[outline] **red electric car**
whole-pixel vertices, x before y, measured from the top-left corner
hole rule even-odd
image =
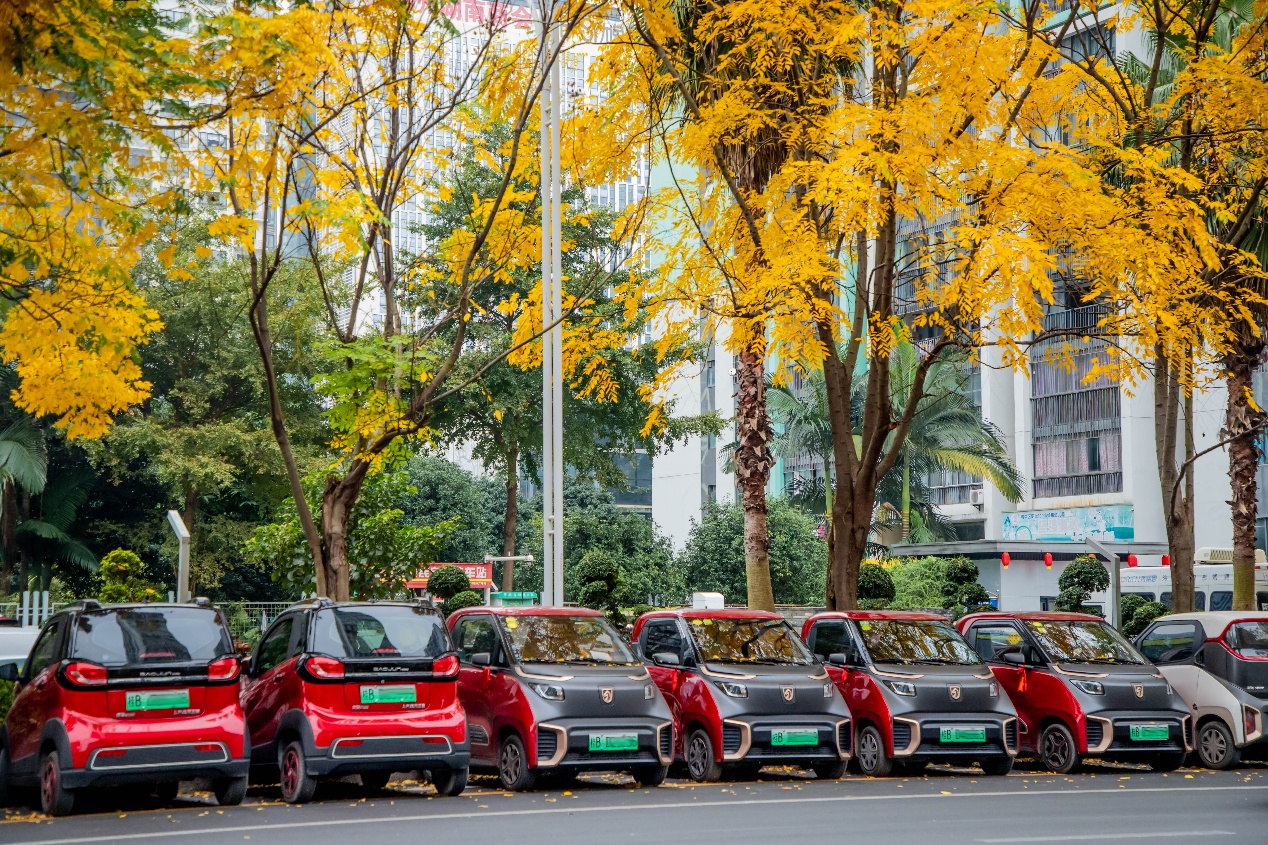
[[[957,622],[958,629],[990,667],[1014,704],[1022,724],[1020,748],[1035,754],[1048,770],[1062,774],[1075,770],[1086,756],[1144,763],[1159,771],[1171,771],[1182,765],[1193,744],[1192,719],[1184,703],[1161,674],[1124,636],[1097,616],[1056,611],[970,614]]]
[[[827,673],[784,619],[773,613],[745,610],[677,610],[646,613],[635,622],[633,636],[675,719],[675,758],[685,761],[689,775],[699,782],[719,780],[726,769],[733,776],[752,777],[765,765],[794,765],[812,768],[821,778],[838,778],[844,773],[851,746],[850,710]]]
[[[948,621],[936,615],[896,611],[852,611],[817,614],[806,621],[801,634],[814,654],[827,663],[827,670],[849,705],[855,730],[853,762],[864,775],[884,777],[899,769],[905,772],[918,771],[930,762],[977,763],[987,775],[1007,775],[1018,749],[1018,723],[1016,711],[989,669]]]
[[[325,598],[290,607],[266,631],[248,664],[241,697],[250,734],[253,767],[279,777],[283,799],[292,804],[310,800],[321,778],[357,774],[365,787],[382,788],[394,772],[426,772],[440,795],[459,795],[466,786],[470,756],[465,717],[457,697],[458,662],[441,614],[429,603],[379,602],[333,603]]]
[[[670,711],[642,661],[600,612],[583,608],[485,607],[456,611],[448,620],[461,662],[460,698],[469,720],[473,766],[497,771],[504,787],[516,790],[531,789],[540,774],[569,778],[586,771],[609,770],[631,773],[644,786],[660,785],[665,779],[672,752],[673,722]]]
[[[156,788],[162,796],[174,797],[178,781],[209,777],[220,804],[239,804],[245,796],[249,764],[244,752],[244,722],[239,700],[239,663],[221,612],[202,599],[198,604],[101,605],[94,601],[82,601],[55,614],[44,626],[21,673],[13,662],[0,667],[0,679],[18,682],[17,691],[0,733],[0,787],[38,787],[40,809],[53,816],[71,813],[77,791],[90,787],[136,783]]]

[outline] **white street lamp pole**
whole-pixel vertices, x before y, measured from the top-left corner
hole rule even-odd
[[[543,340],[543,475],[544,573],[542,604],[550,606],[563,606],[563,498],[562,327],[559,323],[562,307],[560,147],[561,73],[557,60],[560,38],[554,18],[554,0],[544,0],[541,38],[544,80],[541,102],[542,288]]]

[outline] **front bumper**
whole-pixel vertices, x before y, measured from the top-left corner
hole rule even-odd
[[[939,762],[972,761],[1016,756],[1018,750],[1020,723],[1016,717],[1004,716],[997,712],[975,713],[907,713],[893,717],[892,730],[893,757],[907,761]],[[963,742],[944,740],[944,729],[963,729],[967,727],[982,727],[985,732],[985,740],[981,742]]]
[[[722,727],[722,758],[724,762],[758,762],[769,765],[826,762],[849,759],[852,749],[852,721],[831,716],[790,715],[786,716],[759,716],[724,719]],[[794,745],[782,746],[773,744],[773,734],[777,731],[817,731],[819,741],[814,745]]]
[[[232,758],[228,748],[223,742],[205,743],[177,743],[150,745],[115,746],[95,749],[89,753],[87,767],[62,771],[63,784],[69,789],[134,784],[153,784],[203,778],[238,778],[248,776],[250,760]]]
[[[1194,747],[1193,718],[1186,713],[1174,711],[1101,711],[1087,714],[1085,726],[1088,756],[1092,756],[1118,759],[1130,759],[1160,752],[1183,752],[1192,751]],[[1132,740],[1130,728],[1134,725],[1167,725],[1169,737],[1165,740]]]
[[[536,759],[538,769],[568,769],[577,771],[626,770],[630,768],[671,764],[673,752],[673,725],[671,721],[633,717],[601,718],[555,718],[536,725]],[[590,750],[590,735],[607,733],[636,734],[638,743],[637,750],[615,751]]]

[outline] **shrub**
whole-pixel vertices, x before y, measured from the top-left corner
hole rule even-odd
[[[893,609],[925,609],[939,607],[943,604],[942,587],[943,583],[942,570],[942,559],[935,557],[899,559],[886,569],[895,587],[895,596],[888,606]]]
[[[977,565],[965,557],[958,557],[947,560],[942,567],[942,575],[944,582],[942,587],[943,607],[952,610],[957,618],[984,605],[989,606],[990,597],[986,590],[978,582],[979,571]]]
[[[619,624],[623,621],[615,598],[621,585],[620,569],[615,559],[604,550],[596,548],[586,552],[578,565],[575,575],[579,583],[578,602],[583,606],[606,611],[613,620]]]
[[[162,600],[162,595],[139,577],[144,567],[140,558],[131,550],[116,549],[108,553],[99,563],[99,573],[102,583],[98,599],[104,603],[120,603]]]
[[[1159,602],[1146,602],[1136,609],[1129,623],[1124,626],[1123,633],[1130,637],[1134,637],[1143,632],[1145,628],[1157,618],[1170,612],[1166,605]]]
[[[1119,623],[1121,628],[1125,633],[1132,620],[1136,611],[1149,601],[1142,596],[1137,594],[1126,594],[1121,596],[1120,605]]]
[[[894,582],[889,572],[879,564],[863,564],[860,568],[858,587],[859,605],[864,609],[882,609],[895,598],[896,591]]]
[[[458,594],[470,591],[470,579],[460,567],[451,564],[447,564],[431,571],[429,576],[427,589],[429,593],[445,601],[457,596]]]
[[[1111,583],[1107,568],[1094,556],[1087,553],[1076,557],[1061,574],[1058,584],[1060,590],[1056,603],[1059,610],[1071,612],[1090,612],[1084,605],[1093,593],[1106,590]]]
[[[477,607],[483,604],[483,599],[479,593],[471,590],[466,590],[457,593],[440,604],[440,610],[446,617],[460,609],[470,607]]]
[[[0,721],[5,718],[12,703],[16,687],[16,683],[0,681]]]

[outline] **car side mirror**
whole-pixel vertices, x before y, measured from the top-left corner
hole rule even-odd
[[[0,681],[16,682],[20,679],[21,671],[16,663],[11,662],[0,665]]]
[[[485,652],[472,654],[470,662],[473,666],[484,667],[486,668],[492,665],[491,653]]]
[[[1020,649],[1002,652],[996,656],[998,659],[1005,663],[1018,666],[1026,666],[1028,663],[1025,656]]]
[[[843,667],[848,666],[849,662],[846,654],[837,652],[828,655],[827,662],[831,665],[839,667]]]
[[[656,665],[666,667],[676,668],[680,667],[681,662],[677,654],[666,652],[653,653],[653,661]]]

